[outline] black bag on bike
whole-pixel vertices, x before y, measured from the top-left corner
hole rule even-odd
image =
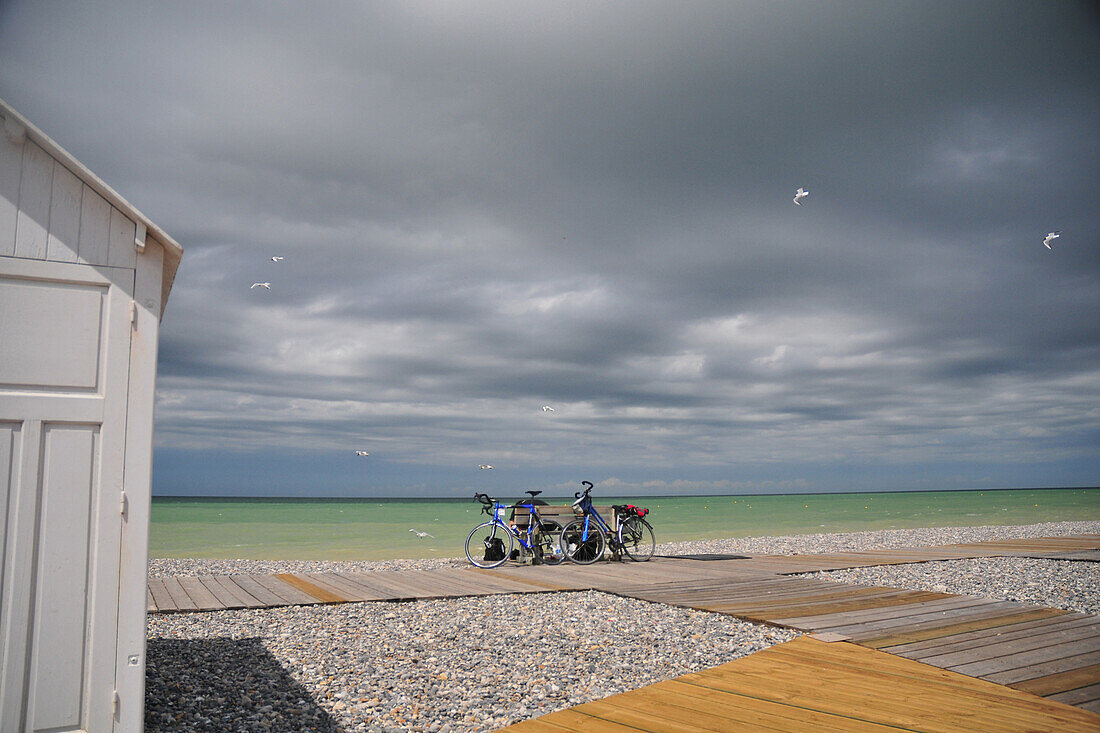
[[[485,548],[484,561],[497,561],[504,558],[505,548],[503,540],[497,537],[485,540]]]

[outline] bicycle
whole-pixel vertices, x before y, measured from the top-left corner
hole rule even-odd
[[[476,526],[470,531],[465,544],[466,557],[475,567],[490,568],[498,567],[511,557],[516,539],[525,558],[529,552],[535,561],[550,565],[557,565],[563,561],[559,538],[563,527],[556,520],[539,517],[534,499],[542,491],[526,491],[530,496],[529,501],[506,505],[483,493],[475,493],[474,499],[482,504],[482,513],[489,515],[490,519]],[[519,530],[504,517],[508,509],[527,509],[531,514],[525,533]]]
[[[592,564],[603,556],[609,544],[613,558],[625,555],[635,561],[648,561],[654,553],[655,540],[652,528],[643,518],[647,511],[630,505],[612,505],[614,511],[625,516],[619,523],[618,531],[612,529],[592,504],[590,496],[593,484],[582,480],[585,490],[575,494],[574,510],[581,512],[583,516],[567,524],[561,534],[561,553],[572,562],[584,565]]]

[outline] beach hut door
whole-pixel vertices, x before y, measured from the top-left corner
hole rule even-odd
[[[123,476],[134,270],[0,256],[0,511],[0,549],[0,717],[5,731],[110,731],[114,726],[113,694],[116,650]]]

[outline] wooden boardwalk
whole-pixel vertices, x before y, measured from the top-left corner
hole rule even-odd
[[[515,593],[597,590],[650,601],[719,613],[814,634],[818,639],[846,643],[836,648],[860,647],[906,658],[908,662],[1014,688],[1021,692],[1100,713],[1100,617],[992,599],[834,582],[791,575],[808,572],[864,566],[992,556],[1044,557],[1094,554],[1100,547],[1100,534],[1073,537],[846,553],[703,560],[656,558],[648,563],[600,563],[590,566],[505,566],[487,571],[467,566],[428,571],[205,576],[149,580],[150,612],[194,611],[362,601],[393,601]]]
[[[623,594],[671,581],[699,581],[770,577],[875,565],[996,556],[1044,557],[1100,555],[1100,534],[1070,537],[981,543],[895,550],[779,556],[757,555],[731,560],[707,560],[656,558],[648,563],[601,563],[591,566],[560,565],[555,567],[506,565],[494,570],[481,570],[468,566],[428,571],[394,571],[359,573],[310,573],[262,575],[206,575],[190,577],[149,578],[146,609],[152,613],[217,610],[360,601],[397,601],[507,593],[576,590],[599,590]]]
[[[791,641],[716,667],[528,720],[503,729],[520,733],[612,733],[716,731],[899,731],[958,731],[992,733],[1003,731],[1046,731],[1096,733],[1100,724],[1099,715],[1027,693],[848,643],[827,643],[804,636]]]

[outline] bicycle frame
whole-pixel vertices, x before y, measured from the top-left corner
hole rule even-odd
[[[612,529],[595,508],[592,504],[589,498],[579,507],[583,513],[584,523],[584,527],[581,538],[583,542],[588,540],[591,519],[595,519],[596,523],[604,532],[608,538],[608,542],[617,544],[617,533]]]
[[[535,548],[532,539],[537,527],[542,525],[542,519],[538,514],[534,504],[517,503],[513,505],[507,505],[501,502],[494,502],[493,509],[490,515],[494,528],[498,527],[510,533],[520,544],[525,550],[531,551]],[[530,512],[531,518],[528,523],[526,532],[522,533],[502,518],[504,511],[509,508],[527,508]]]

